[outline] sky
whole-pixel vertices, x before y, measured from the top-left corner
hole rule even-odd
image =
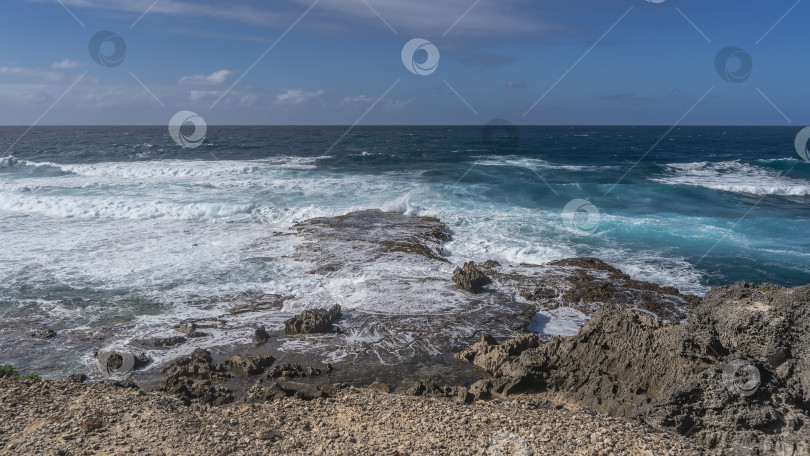
[[[165,125],[179,110],[196,113],[211,125],[391,125],[483,125],[498,117],[515,124],[564,125],[810,125],[810,62],[806,26],[810,13],[810,1],[638,0],[276,0],[2,0],[0,12],[0,125]]]

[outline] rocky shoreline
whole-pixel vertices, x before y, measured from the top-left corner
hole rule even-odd
[[[292,255],[313,265],[311,275],[332,279],[386,265],[381,276],[365,282],[357,300],[399,300],[409,307],[398,313],[358,309],[355,301],[331,302],[290,315],[279,311],[297,298],[274,295],[243,296],[221,317],[183,320],[170,333],[135,343],[148,351],[106,351],[95,354],[101,368],[91,380],[79,374],[60,381],[0,378],[0,406],[11,419],[0,422],[0,451],[69,454],[529,454],[667,454],[810,455],[810,286],[793,288],[743,283],[713,288],[705,298],[682,294],[676,289],[639,281],[596,258],[573,258],[542,265],[468,262],[454,269],[443,258],[442,245],[452,233],[439,220],[369,211],[299,223],[291,234],[306,239]],[[226,349],[200,348],[212,332],[229,330],[244,334],[244,344]],[[186,354],[157,364],[150,353],[182,352]],[[446,302],[438,312],[421,314],[418,310],[436,300]],[[333,363],[313,352],[313,348],[342,355]],[[57,334],[43,330],[30,337],[53,339]],[[554,311],[569,312],[560,321]]]

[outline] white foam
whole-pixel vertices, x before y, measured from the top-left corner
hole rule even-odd
[[[411,199],[416,191],[411,191],[404,195],[391,201],[386,202],[379,207],[384,212],[393,212],[402,213],[408,215],[418,215],[421,209],[419,206],[413,205],[411,203]]]
[[[610,166],[574,165],[570,165],[555,163],[540,159],[517,156],[488,156],[474,162],[478,166],[504,166],[524,168],[537,171],[544,169],[552,169],[574,171],[602,170],[616,167]]]
[[[667,165],[673,175],[650,179],[655,182],[671,185],[684,185],[702,187],[721,191],[761,196],[766,195],[791,196],[810,196],[810,185],[806,181],[784,177],[780,172],[770,169],[736,161],[725,162],[703,162],[675,163]]]
[[[531,324],[529,330],[536,333],[554,336],[560,336],[564,337],[576,335],[581,327],[590,317],[575,309],[567,307],[560,307],[560,308],[539,312],[534,316]]]
[[[6,196],[0,199],[0,210],[18,213],[37,214],[58,218],[87,218],[138,219],[149,219],[166,217],[184,220],[201,220],[231,217],[240,214],[249,214],[255,207],[251,204],[236,204],[219,202],[182,204],[165,203],[161,201],[133,201],[109,199],[89,199],[78,197],[60,197],[32,196],[24,195]]]

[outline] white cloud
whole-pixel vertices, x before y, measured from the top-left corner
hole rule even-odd
[[[52,82],[62,80],[65,76],[61,73],[54,72],[33,68],[29,68],[14,66],[2,66],[0,69],[0,74],[6,74],[24,76],[35,79]]]
[[[262,9],[229,4],[225,6],[214,4],[207,4],[200,1],[162,0],[158,2],[151,0],[61,0],[62,3],[70,7],[83,8],[93,8],[127,12],[139,15],[148,10],[150,14],[160,14],[190,17],[208,17],[258,25],[271,25],[280,26],[287,22],[286,15]],[[29,0],[39,2],[49,0]]]
[[[453,28],[452,34],[482,36],[542,33],[559,27],[540,18],[527,15],[525,7],[521,7],[519,2],[480,2],[465,15],[471,4],[471,0],[444,0],[440,2],[433,0],[369,0],[369,4],[390,24],[397,29],[432,34],[445,32],[458,21]],[[263,26],[286,27],[304,11],[313,4],[314,0],[287,0],[265,3],[268,7],[253,7],[254,2],[233,2],[225,6],[212,2],[185,0],[162,0],[156,3],[152,0],[60,0],[70,7],[105,9],[140,14],[150,8],[149,14],[159,14],[189,17],[205,17]],[[307,17],[307,25],[346,26],[345,18],[384,30],[386,26],[374,12],[360,1],[334,0],[321,0]],[[28,0],[41,2],[47,0]]]
[[[323,95],[326,91],[320,90],[313,92],[307,92],[302,89],[290,89],[282,93],[277,96],[277,101],[281,103],[299,105],[297,104],[302,104],[310,100],[315,99]]]
[[[210,99],[215,100],[221,94],[217,91],[200,91],[192,90],[189,95],[189,100],[195,103],[205,99]]]
[[[510,80],[506,82],[506,87],[509,89],[517,90],[518,89],[526,89],[528,86],[526,82],[522,80],[518,81],[517,81]]]
[[[254,106],[258,100],[258,96],[255,94],[248,94],[241,97],[238,104],[238,107],[243,108],[248,108]]]
[[[217,85],[225,83],[227,80],[234,72],[230,70],[223,69],[215,72],[208,76],[202,75],[196,75],[184,76],[179,79],[178,83],[186,85]]]
[[[432,0],[367,0],[381,17],[396,29],[403,29],[429,35],[449,31],[451,35],[475,35],[479,36],[523,34],[534,34],[547,31],[558,27],[538,18],[527,15],[526,10],[510,2],[500,1],[480,2],[467,12],[473,2],[469,0],[443,0],[439,2]],[[359,2],[342,0],[322,0],[318,6],[319,10],[327,9],[349,18],[359,19],[366,23],[382,29],[386,28],[385,23],[368,7]],[[294,0],[302,6],[311,4],[313,0]]]
[[[353,97],[345,97],[340,106],[362,105],[370,105],[377,101],[377,99],[364,95]],[[413,101],[413,99],[402,100],[404,99],[383,98],[379,101],[378,105],[396,109],[403,109]]]
[[[56,69],[74,69],[80,67],[81,63],[67,59],[60,62],[56,62],[51,65],[51,68]]]

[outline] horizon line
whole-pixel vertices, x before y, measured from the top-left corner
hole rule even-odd
[[[609,127],[613,128],[630,127],[672,128],[672,124],[531,124],[507,123],[505,124],[381,124],[357,125],[352,128],[369,128],[402,127],[417,128],[440,127],[484,127],[488,126],[497,127],[513,126],[522,127]],[[129,128],[133,127],[152,128],[168,128],[168,125],[154,124],[47,124],[43,125],[0,125],[0,128],[109,128]],[[350,128],[350,124],[208,124],[207,128],[250,127],[278,127],[282,128],[303,127]],[[770,124],[764,125],[742,124],[685,124],[674,127],[679,128],[708,127],[731,128],[803,128],[795,125],[776,125]]]

